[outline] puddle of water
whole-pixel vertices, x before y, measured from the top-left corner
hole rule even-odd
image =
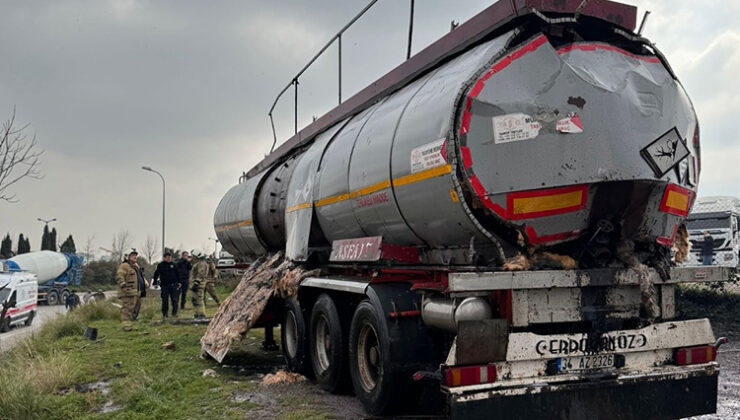
[[[97,412],[102,414],[114,412],[122,409],[122,407],[114,404],[110,396],[110,390],[113,379],[109,379],[100,381],[77,385],[75,386],[75,390],[80,393],[85,393],[100,392],[101,395],[106,398],[106,402],[104,404]]]

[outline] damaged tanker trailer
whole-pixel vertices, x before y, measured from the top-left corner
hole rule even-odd
[[[497,2],[297,134],[249,172],[223,198],[215,213],[215,230],[225,250],[236,256],[259,259],[214,319],[202,341],[204,350],[219,360],[250,327],[280,322],[283,354],[291,371],[312,373],[322,388],[335,393],[351,388],[372,415],[414,409],[418,389],[438,388],[452,418],[500,415],[509,418],[676,418],[715,411],[718,369],[715,359],[718,343],[707,319],[675,321],[674,293],[677,283],[721,277],[723,268],[676,269],[670,248],[689,246],[683,222],[693,202],[699,176],[699,127],[691,102],[662,55],[650,42],[635,34],[636,8],[612,2],[520,0]]]

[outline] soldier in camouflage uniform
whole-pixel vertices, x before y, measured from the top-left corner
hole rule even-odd
[[[221,303],[215,291],[215,282],[220,278],[218,270],[215,263],[213,261],[210,257],[206,259],[208,266],[208,276],[205,288],[206,291],[217,304],[218,306]],[[204,298],[204,305],[205,303],[205,296]]]
[[[141,297],[146,288],[146,283],[143,274],[136,261],[138,254],[135,249],[126,254],[126,258],[117,269],[116,278],[118,289],[118,296],[121,302],[121,320],[124,331],[131,331],[133,327],[133,322],[137,319],[141,303]]]
[[[208,278],[208,265],[202,255],[194,253],[192,255],[195,262],[190,273],[190,277],[191,289],[193,293],[192,303],[194,307],[195,313],[194,318],[198,319],[205,318],[205,307],[204,303],[205,293],[205,289]]]

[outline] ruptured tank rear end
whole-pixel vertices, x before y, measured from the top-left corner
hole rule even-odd
[[[582,267],[606,267],[618,258],[618,248],[628,242],[641,262],[667,260],[680,224],[692,206],[699,174],[699,128],[691,102],[662,55],[649,42],[608,21],[590,17],[554,21],[532,13],[513,20],[493,34],[440,64],[373,104],[331,126],[256,175],[243,180],[226,194],[217,208],[213,224],[225,249],[234,255],[255,256],[283,248],[290,259],[306,262],[312,255],[328,255],[332,241],[380,235],[384,243],[418,250],[414,264],[499,266],[512,255],[544,248],[572,257]]]

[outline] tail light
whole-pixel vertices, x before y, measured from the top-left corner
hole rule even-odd
[[[660,205],[660,211],[669,214],[676,215],[682,217],[687,217],[689,212],[691,201],[692,191],[670,183],[666,188]]]
[[[479,366],[474,366],[454,367],[446,369],[445,374],[445,384],[449,387],[472,385],[495,382],[497,378],[496,369],[495,365],[483,365]]]
[[[701,364],[711,362],[716,359],[717,351],[717,347],[713,345],[708,345],[706,346],[702,346],[678,349],[675,351],[675,361],[677,365],[684,365]]]

